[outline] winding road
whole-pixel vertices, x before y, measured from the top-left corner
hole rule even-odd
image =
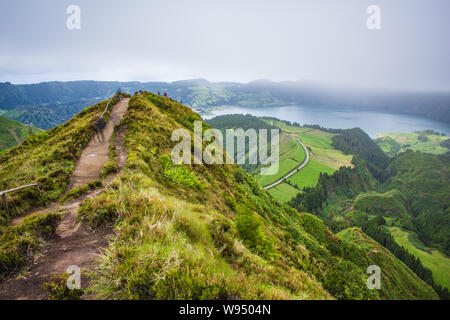
[[[310,156],[309,157],[309,153],[305,145],[297,138],[296,137],[296,141],[304,148],[306,155],[306,157],[304,161],[300,166],[293,170],[283,177],[277,181],[267,186],[263,187],[263,189],[268,190],[280,184],[296,173],[302,169],[308,164]]]

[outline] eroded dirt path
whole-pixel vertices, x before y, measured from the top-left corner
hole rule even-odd
[[[129,99],[123,99],[118,103],[116,104],[111,112],[108,122],[104,130],[105,141],[103,143],[98,141],[98,137],[94,136],[82,153],[75,167],[75,169],[71,177],[71,181],[68,188],[70,190],[78,186],[86,184],[91,181],[99,178],[99,174],[104,163],[109,159],[109,155],[108,151],[114,128],[120,121],[126,112],[128,107],[128,103]]]
[[[53,203],[43,209],[32,213],[39,214],[54,211],[63,213],[63,218],[57,228],[55,237],[44,245],[39,255],[35,257],[33,264],[17,277],[0,284],[0,299],[46,299],[45,293],[42,289],[43,283],[50,280],[52,275],[66,272],[68,266],[75,265],[82,269],[82,287],[86,289],[88,282],[85,277],[86,271],[92,268],[95,262],[95,258],[102,248],[106,248],[108,244],[108,237],[112,232],[111,228],[103,227],[93,230],[84,224],[77,221],[77,212],[80,205],[84,200],[94,197],[105,191],[111,181],[120,174],[126,159],[126,152],[121,144],[127,127],[121,127],[116,134],[114,146],[116,150],[119,167],[119,172],[103,180],[104,187],[93,191],[65,204]],[[113,107],[107,125],[104,130],[105,141],[101,144],[95,136],[83,151],[72,175],[67,192],[78,186],[83,185],[93,180],[98,179],[100,171],[103,165],[109,158],[108,151],[114,128],[120,121],[127,111],[129,99],[123,99]],[[16,225],[20,223],[26,215],[13,219],[12,224]]]

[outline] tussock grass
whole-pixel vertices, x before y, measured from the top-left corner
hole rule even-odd
[[[31,260],[34,255],[41,245],[55,233],[57,225],[61,219],[61,214],[52,212],[42,216],[32,215],[24,219],[19,225],[0,228],[0,272],[3,276],[19,270],[24,264]]]
[[[66,194],[64,195],[60,201],[62,203],[70,201],[88,193],[91,191],[101,188],[103,184],[101,180],[95,180],[88,183],[89,184],[79,186],[71,190]]]

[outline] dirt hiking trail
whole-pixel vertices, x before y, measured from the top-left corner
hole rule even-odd
[[[110,176],[103,181],[103,187],[64,204],[57,202],[52,203],[45,208],[23,215],[12,220],[11,225],[20,224],[25,217],[31,214],[43,214],[54,211],[62,213],[63,217],[57,228],[55,237],[48,241],[34,258],[32,265],[15,277],[0,284],[0,300],[9,299],[21,299],[34,300],[47,298],[42,288],[43,283],[49,281],[52,275],[66,272],[68,266],[75,265],[81,268],[81,285],[84,290],[88,285],[88,279],[83,275],[94,266],[95,258],[102,248],[106,248],[108,244],[108,236],[112,233],[111,229],[105,226],[92,230],[87,225],[77,221],[78,208],[86,199],[95,197],[105,191],[111,181],[120,174],[126,159],[126,152],[122,145],[126,129],[123,125],[116,133],[114,145],[120,170],[115,174]],[[66,193],[76,187],[84,185],[93,180],[98,179],[102,166],[109,158],[108,151],[115,126],[118,125],[127,111],[129,99],[123,99],[113,107],[104,131],[104,142],[98,141],[98,137],[94,136],[83,151],[76,165],[68,187]]]
[[[98,137],[94,136],[87,146],[82,152],[80,158],[77,163],[71,177],[71,181],[67,190],[71,190],[76,187],[87,184],[89,182],[99,178],[99,174],[103,165],[109,158],[109,153],[108,151],[111,139],[115,126],[118,125],[127,110],[129,99],[123,99],[118,103],[116,104],[110,114],[108,122],[103,130],[105,139],[103,143],[98,141]]]

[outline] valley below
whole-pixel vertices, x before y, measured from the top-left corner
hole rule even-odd
[[[29,129],[19,141],[9,130],[11,147],[0,152],[1,190],[38,181],[39,190],[22,191],[8,197],[10,211],[0,210],[0,270],[5,278],[3,296],[7,298],[9,290],[25,298],[33,265],[53,244],[63,241],[58,231],[67,219],[88,232],[100,232],[90,252],[99,254],[99,262],[90,261],[87,283],[80,292],[68,292],[60,286],[64,278],[62,264],[57,271],[39,275],[39,281],[46,289],[33,287],[33,295],[47,298],[158,299],[435,299],[448,299],[450,258],[449,166],[448,125],[428,119],[420,119],[415,116],[362,111],[355,112],[293,106],[254,108],[214,108],[217,117],[205,117],[206,124],[223,132],[228,129],[279,129],[279,171],[272,175],[261,175],[261,165],[207,165],[175,164],[169,159],[175,142],[170,139],[174,129],[193,130],[193,122],[202,120],[200,115],[172,98],[140,90],[132,96],[127,94],[128,112],[114,130],[110,125],[111,144],[107,153],[105,145],[95,178],[80,168],[78,160],[86,157],[93,134],[91,122],[108,104],[104,100],[82,111],[70,120],[47,131]],[[383,271],[383,287],[377,291],[370,291],[366,285],[366,270],[369,265],[379,265]],[[90,177],[73,189],[72,181],[81,175]],[[112,146],[116,138],[123,147],[120,157]],[[73,200],[77,205],[68,211],[60,204]],[[55,260],[65,253],[55,246]],[[120,108],[119,93],[112,99]],[[246,149],[246,158],[256,149]],[[14,278],[19,279],[20,288],[16,288]],[[40,215],[37,208],[45,208]]]

